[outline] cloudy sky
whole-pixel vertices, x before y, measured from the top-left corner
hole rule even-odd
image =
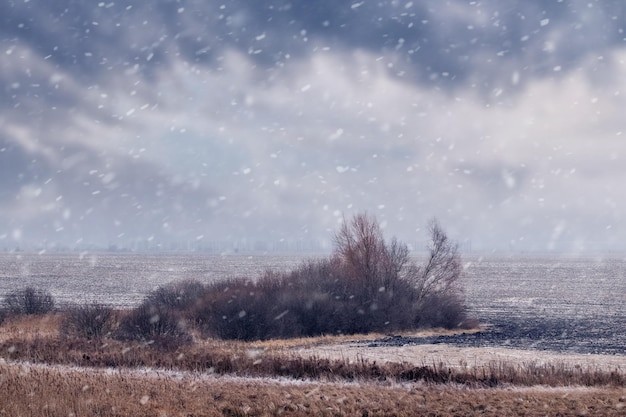
[[[146,1],[11,0],[0,2],[0,248],[88,244],[125,246],[138,241],[163,242],[225,240],[327,240],[344,215],[367,211],[380,221],[388,235],[410,242],[424,240],[427,221],[435,216],[451,236],[477,250],[589,251],[626,249],[626,158],[626,3],[620,0],[484,0],[410,1],[164,0]]]

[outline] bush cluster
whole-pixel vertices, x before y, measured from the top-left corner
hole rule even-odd
[[[381,286],[378,290],[367,295],[360,294],[361,288],[350,282],[345,283],[340,264],[334,260],[311,262],[290,273],[265,275],[255,282],[247,280],[236,280],[208,286],[202,302],[193,314],[203,335],[228,339],[248,340],[312,336],[327,334],[350,334],[374,332],[391,332],[423,327],[439,327],[454,328],[460,326],[465,319],[465,310],[461,298],[454,294],[430,296],[418,303],[418,295],[409,282],[401,280],[390,289]]]
[[[345,222],[335,236],[335,250],[331,257],[306,261],[292,271],[284,272],[267,271],[255,280],[244,278],[226,280],[206,285],[193,280],[174,283],[159,288],[147,295],[141,305],[126,313],[116,315],[110,307],[94,304],[68,308],[61,326],[62,335],[96,339],[108,336],[121,340],[137,341],[167,349],[175,348],[191,342],[190,327],[195,328],[204,337],[245,340],[375,332],[392,332],[422,327],[460,327],[466,319],[464,300],[458,282],[462,269],[458,250],[435,221],[431,225],[431,244],[426,261],[421,266],[410,260],[408,248],[394,239],[389,243],[385,241],[379,224],[365,213]],[[8,294],[4,300],[9,313],[30,314],[46,313],[54,308],[54,301],[50,293],[28,288]]]
[[[162,307],[145,301],[145,302],[131,311],[120,320],[119,327],[114,333],[113,337],[120,340],[137,341],[149,344],[162,349],[174,349],[185,344],[191,343],[192,339],[185,322],[173,309]]]
[[[172,349],[192,342],[192,338],[188,328],[188,323],[192,321],[191,312],[195,309],[200,297],[205,293],[205,288],[202,283],[192,280],[185,280],[160,287],[148,294],[140,306],[134,309],[120,320],[118,329],[113,333],[114,337],[121,340],[134,340],[144,342],[163,349]]]
[[[203,301],[193,314],[203,335],[228,339],[248,340],[310,336],[326,334],[350,334],[374,331],[394,331],[413,327],[414,310],[411,303],[409,286],[394,292],[382,289],[368,298],[358,296],[358,289],[342,280],[341,276],[334,274],[340,266],[333,260],[311,262],[292,272],[283,274],[268,273],[255,282],[241,279],[208,286]]]
[[[448,238],[436,222],[431,223],[431,244],[427,261],[421,266],[410,261],[408,248],[395,240],[387,243],[377,222],[366,215],[357,215],[343,226],[335,236],[336,250],[328,259],[307,261],[291,272],[280,273],[269,271],[256,280],[239,279],[208,285],[190,314],[204,335],[229,339],[249,340],[335,334],[349,334],[373,332],[391,332],[421,327],[437,327],[454,328],[463,325],[466,318],[464,302],[458,283],[462,268],[457,248]]]

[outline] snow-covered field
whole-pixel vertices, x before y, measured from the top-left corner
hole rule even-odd
[[[503,357],[525,361],[544,355],[563,354],[563,359],[578,358],[576,354],[594,354],[598,362],[621,363],[626,354],[626,313],[623,302],[626,297],[626,260],[621,258],[599,257],[592,258],[531,256],[495,257],[473,255],[464,257],[465,271],[463,282],[470,314],[489,326],[488,330],[478,335],[468,335],[451,338],[391,338],[369,348],[345,346],[328,347],[328,355],[363,355],[397,361],[412,360],[429,363],[440,360],[454,367],[462,360],[470,364],[476,361],[483,362]],[[9,291],[29,285],[48,289],[59,303],[98,301],[122,308],[134,307],[147,293],[168,282],[190,279],[207,282],[238,276],[256,277],[266,269],[291,269],[307,258],[302,255],[233,255],[227,256],[203,254],[32,254],[0,253],[0,298]],[[452,354],[461,348],[468,348],[465,355]]]

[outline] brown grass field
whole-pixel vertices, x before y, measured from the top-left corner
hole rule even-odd
[[[299,356],[294,348],[312,348],[349,340],[346,336],[251,343],[206,340],[168,352],[145,344],[104,340],[93,342],[80,339],[63,339],[59,334],[60,313],[37,317],[11,317],[0,326],[0,416],[271,416],[275,415],[366,416],[626,416],[626,376],[623,368],[609,369],[571,365],[562,363],[520,364],[497,362],[482,366],[468,366],[461,369],[438,364],[420,366],[410,363],[377,363],[370,359],[352,360],[323,358],[319,356]]]

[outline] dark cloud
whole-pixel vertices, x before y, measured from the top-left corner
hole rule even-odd
[[[468,82],[476,83],[480,88],[491,88],[510,79],[511,74],[502,72],[503,65],[519,72],[523,78],[552,75],[556,66],[564,72],[577,68],[579,61],[591,54],[600,55],[608,48],[623,45],[624,39],[622,24],[626,15],[626,7],[622,1],[520,1],[514,0],[473,2],[381,1],[338,2],[327,0],[312,2],[266,1],[198,1],[118,2],[87,3],[78,1],[55,1],[5,2],[0,7],[1,23],[0,33],[5,46],[23,42],[56,65],[72,72],[76,78],[86,83],[95,81],[100,74],[138,65],[143,75],[149,78],[156,67],[178,58],[213,66],[225,48],[236,48],[251,56],[261,65],[272,67],[286,60],[286,54],[294,58],[310,55],[315,48],[327,46],[348,51],[361,49],[387,56],[392,74],[404,73],[407,80],[445,88]]]

